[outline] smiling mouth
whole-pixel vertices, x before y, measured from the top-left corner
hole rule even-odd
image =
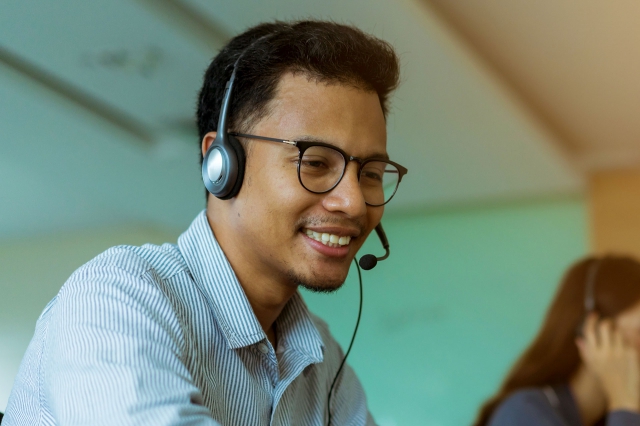
[[[310,238],[315,240],[329,247],[343,247],[349,245],[352,237],[350,236],[340,236],[332,234],[326,233],[320,233],[307,229],[301,230]]]

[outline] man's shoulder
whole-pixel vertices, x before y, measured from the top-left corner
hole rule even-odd
[[[140,296],[144,293],[163,293],[162,284],[177,274],[188,269],[177,247],[171,244],[164,244],[160,246],[149,244],[141,246],[120,245],[108,249],[95,257],[76,270],[69,278],[62,287],[56,298],[60,300],[74,299],[78,296],[89,294],[93,296],[109,294],[115,291]]]
[[[97,323],[128,315],[134,317],[138,316],[168,324],[172,327],[177,326],[176,311],[176,300],[180,300],[180,292],[185,286],[181,277],[178,281],[170,279],[188,269],[176,246],[171,244],[155,245],[147,244],[142,246],[133,246],[123,245],[110,248],[95,257],[76,270],[64,284],[58,293],[45,309],[40,318],[46,322],[73,321],[81,323],[88,318]]]
[[[122,245],[112,247],[103,252],[95,257],[75,271],[73,275],[89,273],[98,270],[106,270],[121,271],[133,276],[139,277],[148,273],[153,273],[161,279],[169,279],[174,275],[182,271],[187,270],[187,266],[177,246],[173,244],[166,243],[160,246],[151,244],[146,244],[142,246]]]

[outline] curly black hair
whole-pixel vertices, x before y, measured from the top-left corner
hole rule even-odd
[[[243,54],[238,66],[229,112],[229,130],[247,132],[251,125],[267,115],[269,101],[273,99],[278,84],[282,76],[289,72],[305,74],[318,81],[351,85],[366,90],[375,91],[378,95],[385,118],[388,111],[388,98],[399,82],[399,61],[394,49],[389,43],[367,34],[354,27],[327,21],[305,20],[306,21],[264,23],[251,28],[231,40],[212,61],[205,74],[197,105],[197,123],[200,140],[209,132],[217,131],[218,119],[225,86],[231,75],[234,63]]]

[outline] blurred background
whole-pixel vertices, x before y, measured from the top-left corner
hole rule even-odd
[[[320,18],[353,24],[394,44],[402,60],[403,84],[394,96],[388,124],[390,156],[411,170],[383,219],[391,243],[392,257],[364,276],[364,307],[361,327],[350,361],[364,385],[372,413],[381,426],[470,424],[480,403],[495,390],[510,364],[533,336],[563,271],[576,259],[591,252],[640,253],[640,77],[639,1],[387,0],[233,0],[65,0],[51,1],[5,0],[0,3],[0,412],[5,408],[13,381],[41,310],[77,267],[112,245],[173,242],[205,205],[198,163],[199,147],[194,125],[194,106],[204,69],[227,39],[262,20]],[[312,310],[327,320],[343,348],[349,343],[357,312],[357,280],[353,272],[342,290],[332,295],[304,294]],[[383,252],[374,238],[365,245],[362,253]]]

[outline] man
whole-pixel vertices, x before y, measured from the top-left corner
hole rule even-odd
[[[381,218],[385,207],[406,169],[387,160],[385,118],[388,96],[398,83],[398,61],[390,45],[350,27],[325,21],[261,24],[234,38],[214,59],[206,73],[198,104],[197,118],[204,161],[203,174],[213,187],[221,178],[218,131],[239,139],[237,184],[231,194],[208,195],[206,208],[174,245],[111,248],[76,271],[43,312],[17,378],[2,425],[324,425],[330,418],[333,425],[373,425],[361,386],[349,366],[338,374],[329,407],[328,393],[344,356],[324,322],[309,313],[297,289],[300,285],[312,290],[330,292],[340,287],[359,248]],[[217,128],[222,105],[228,113],[225,130]],[[224,105],[225,87],[233,72],[235,77]],[[243,151],[247,161],[242,172]]]

